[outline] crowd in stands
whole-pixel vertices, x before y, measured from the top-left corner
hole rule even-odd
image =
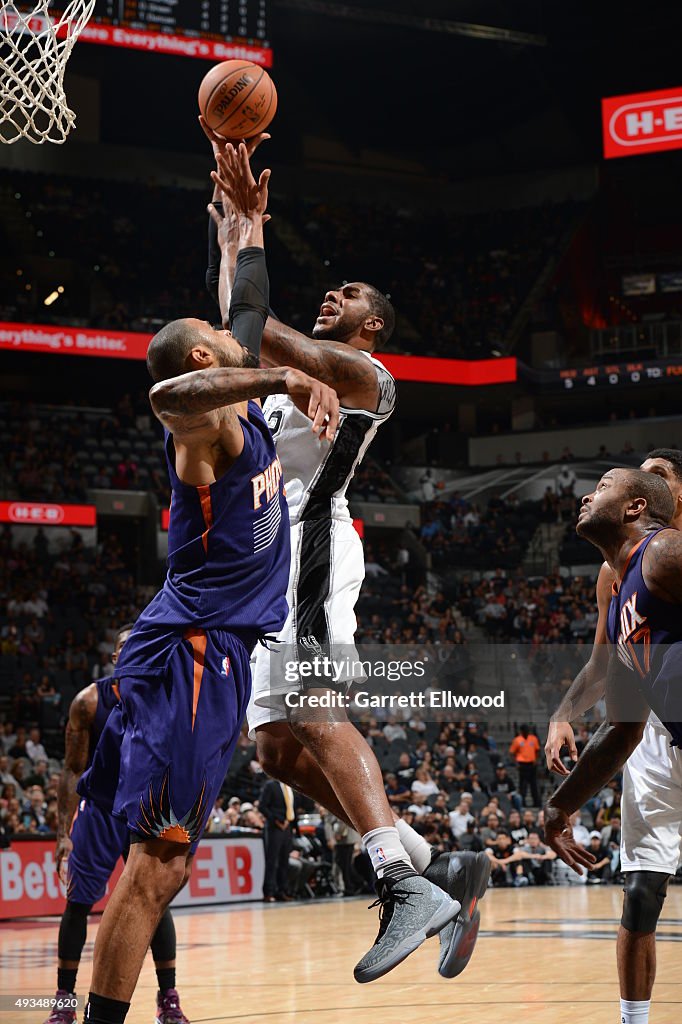
[[[51,553],[41,530],[30,545],[15,542],[7,528],[0,536],[0,704],[3,722],[0,743],[0,843],[25,833],[51,834],[54,830],[64,722],[72,696],[92,679],[112,672],[110,657],[117,625],[134,617],[149,595],[136,585],[121,544],[112,536],[98,548],[86,549],[78,533],[67,534],[68,546]],[[493,859],[493,885],[545,884],[563,877],[544,846],[541,804],[551,783],[542,768],[530,781],[510,754],[509,742],[480,725],[454,720],[446,711],[435,721],[413,714],[373,713],[362,716],[357,724],[381,762],[390,803],[432,843],[442,849],[485,849]],[[503,621],[512,636],[516,628],[510,609],[534,624],[528,643],[537,647],[537,665],[552,705],[558,700],[557,675],[544,664],[540,636],[574,637],[581,621],[586,635],[593,627],[589,589],[585,583],[556,576],[531,583],[500,571],[481,584],[465,578],[456,597],[410,585],[384,550],[367,546],[368,581],[359,604],[359,639],[365,642],[447,642],[462,651],[456,670],[464,677],[471,668],[462,626],[482,616],[492,602],[505,608],[505,619],[492,617],[496,630]],[[297,895],[341,891],[351,876],[344,854],[343,870],[331,876],[339,830],[322,809],[303,801],[298,809],[307,824],[292,847],[292,891]],[[259,833],[265,825],[259,802],[266,779],[256,759],[255,748],[244,731],[208,826],[211,831],[242,829]],[[583,810],[575,832],[608,860],[593,872],[600,878],[617,875],[618,783],[613,783]],[[367,884],[367,866],[360,855],[353,862],[353,892]],[[588,740],[587,729],[578,733],[579,748]],[[539,744],[533,760],[540,765]],[[567,667],[565,685],[572,678]]]
[[[467,216],[440,211],[427,217],[412,208],[298,201],[273,195],[271,213],[294,226],[309,251],[307,266],[277,239],[276,223],[269,231],[268,250],[275,309],[304,331],[311,327],[324,289],[346,279],[369,280],[391,294],[406,327],[397,333],[390,348],[430,355],[482,358],[500,347],[514,316],[561,234],[576,213],[571,204]],[[216,316],[216,312],[205,292],[206,192],[148,182],[92,181],[14,171],[0,173],[0,196],[7,213],[3,241],[7,251],[23,253],[14,271],[0,285],[0,317],[9,320],[72,323],[81,326],[145,330],[181,315]],[[42,299],[59,283],[65,290],[49,308]],[[49,280],[49,265],[54,266],[54,280]]]
[[[499,350],[514,316],[576,210],[572,203],[518,210],[465,215],[444,211],[426,214],[405,206],[324,201],[291,203],[286,212],[326,265],[327,261],[339,277],[374,281],[387,292],[414,330],[416,343],[407,349],[423,355],[480,358]]]
[[[456,492],[445,498],[436,497],[423,503],[420,539],[438,565],[492,569],[498,566],[508,569],[518,566],[542,516],[542,504],[536,501],[521,501],[514,494],[504,499],[494,493],[483,506],[466,500]]]
[[[168,507],[170,496],[161,430],[150,412],[147,393],[140,393],[133,397],[125,393],[112,410],[72,406],[52,406],[19,402],[5,403],[0,406],[3,424],[0,428],[0,491],[4,496],[19,497],[23,500],[78,502],[86,501],[88,489],[107,489],[153,491],[162,507]]]
[[[126,550],[117,536],[109,533],[97,547],[86,547],[79,531],[64,529],[61,546],[51,551],[44,528],[37,529],[30,544],[13,539],[11,527],[6,525],[0,533],[0,706],[6,719],[20,726],[36,725],[48,731],[47,750],[52,758],[63,751],[63,720],[73,695],[95,678],[111,672],[110,658],[118,625],[134,618],[152,594],[149,589],[137,586],[133,569],[134,552]]]
[[[542,797],[532,783],[527,787],[528,770],[535,774],[540,757],[540,743],[533,730],[523,726],[511,744],[498,742],[484,726],[459,721],[423,722],[418,714],[406,711],[402,717],[391,714],[361,718],[358,725],[383,767],[386,794],[392,808],[433,846],[442,851],[485,851],[492,861],[491,885],[495,887],[539,885],[601,883],[618,879],[620,871],[620,778],[613,781],[571,819],[575,840],[595,853],[595,865],[582,877],[562,865],[545,842],[543,809],[539,806],[551,783],[543,770]],[[325,808],[299,796],[295,801],[301,833],[292,837],[289,855],[291,862],[289,896],[329,895],[328,864],[340,867],[330,889],[352,895],[366,890],[370,877],[367,860],[358,841],[359,837],[338,822]],[[249,831],[259,833],[268,827],[266,817],[259,808],[259,798],[265,779],[245,735],[241,746],[249,761],[250,784],[245,784],[246,775],[229,775],[222,794],[216,801],[209,824],[209,832]],[[533,744],[533,763],[519,764],[518,740]],[[590,735],[586,728],[577,733],[577,750],[582,750]],[[307,864],[315,869],[305,875],[307,890],[299,884],[301,867]],[[354,848],[351,863],[347,864],[349,844]]]

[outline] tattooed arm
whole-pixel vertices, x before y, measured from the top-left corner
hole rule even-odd
[[[644,556],[642,566],[645,583],[652,594],[665,601],[676,604],[682,604],[682,535],[676,530],[670,529],[655,536],[647,546]]]
[[[551,717],[545,749],[547,768],[565,777],[570,773],[561,760],[561,749],[565,744],[573,761],[578,759],[573,730],[570,723],[587,712],[604,696],[609,658],[607,636],[607,617],[615,574],[608,564],[604,563],[600,570],[596,587],[598,610],[598,618],[592,651],[589,660],[580,671],[564,696],[558,708]]]
[[[292,365],[317,378],[335,389],[342,404],[350,408],[361,408],[373,411],[377,408],[379,399],[379,385],[375,367],[362,353],[348,344],[330,341],[320,342],[314,341],[281,322],[269,317],[265,326],[262,345],[263,354],[268,361],[277,365]]]
[[[60,873],[61,866],[70,853],[73,846],[69,835],[72,821],[79,801],[76,786],[87,765],[90,737],[90,729],[95,718],[98,699],[97,686],[93,683],[78,693],[71,703],[66,731],[64,766],[60,776],[58,791],[58,826],[57,830],[56,859],[57,872]]]
[[[227,470],[244,449],[244,435],[241,423],[233,406],[273,394],[287,394],[307,403],[307,414],[312,421],[312,429],[320,439],[332,440],[338,425],[339,409],[338,398],[332,389],[298,370],[287,367],[266,370],[228,367],[217,367],[192,372],[157,383],[150,391],[150,401],[155,414],[173,436],[176,450],[176,469],[181,480],[190,485],[199,486],[212,483]]]
[[[377,409],[379,401],[379,384],[375,367],[362,353],[350,345],[331,341],[316,342],[269,316],[265,325],[262,340],[262,354],[266,363],[278,366],[293,366],[333,387],[344,405],[353,408]],[[214,183],[220,190],[226,204],[231,204],[240,219],[250,220],[256,213],[265,214],[269,171],[265,171],[257,183],[251,172],[246,147],[240,146],[238,151],[228,149],[216,156],[218,170],[211,175]],[[213,218],[218,226],[222,252],[220,302],[224,324],[226,319],[231,254],[230,245],[230,223],[223,221],[214,213]],[[350,298],[355,297],[353,285],[346,285],[342,292]],[[249,244],[256,245],[263,243],[251,240]]]
[[[548,801],[545,810],[545,836],[548,843],[565,862],[580,874],[582,865],[590,867],[594,862],[594,856],[574,841],[569,817],[609,782],[622,767],[641,739],[649,710],[634,684],[634,675],[622,667],[616,655],[612,655],[607,678],[606,694],[607,702],[607,719],[589,741],[576,766]]]

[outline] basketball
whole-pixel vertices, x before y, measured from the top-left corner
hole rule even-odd
[[[264,68],[245,60],[227,60],[216,65],[205,75],[200,85],[198,97],[200,110],[210,128],[226,138],[235,139],[250,138],[265,130],[272,120],[277,108],[277,94],[271,78]]]

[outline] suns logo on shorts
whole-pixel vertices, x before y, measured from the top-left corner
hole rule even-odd
[[[229,676],[230,668],[230,660],[227,656],[222,659],[222,670],[225,676]]]

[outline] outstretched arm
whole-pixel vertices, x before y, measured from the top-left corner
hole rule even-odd
[[[269,316],[263,334],[262,348],[264,357],[269,364],[294,366],[337,390],[341,403],[349,407],[376,410],[379,402],[379,384],[375,368],[363,354],[349,345],[331,341],[322,343],[314,341]],[[238,151],[229,148],[217,155],[218,171],[211,176],[222,193],[224,206],[231,205],[240,217],[247,217],[250,209],[255,207],[264,188],[267,196],[267,185],[269,176],[256,182],[251,172],[246,147],[240,146]],[[229,261],[229,238],[226,230],[221,237],[222,261]],[[221,302],[221,312],[225,315],[224,298]],[[225,294],[226,288],[223,282],[221,294]],[[223,272],[221,263],[221,282]],[[229,279],[229,270],[225,274]]]
[[[150,400],[155,414],[175,437],[185,441],[203,439],[209,442],[218,440],[221,430],[222,420],[219,414],[227,407],[273,394],[283,394],[309,398],[308,414],[313,421],[312,428],[322,438],[333,439],[338,423],[338,400],[332,390],[298,370],[286,367],[265,370],[227,367],[216,367],[190,372],[158,383],[150,390]],[[243,444],[241,427],[237,426]]]
[[[58,820],[56,852],[55,856],[57,871],[65,882],[60,869],[73,848],[69,833],[79,799],[76,788],[78,782],[87,765],[90,737],[90,730],[96,714],[98,698],[96,684],[91,684],[76,695],[71,704],[66,731],[64,765],[60,777],[57,796],[58,804]]]
[[[208,230],[208,261],[206,275],[206,284],[208,292],[222,309],[219,297],[219,281],[221,258],[221,248],[218,238],[218,222],[209,215]],[[212,147],[214,160],[229,147],[239,144],[239,140],[229,140],[221,136],[209,127],[201,114],[198,121]],[[230,272],[225,282],[228,288],[225,310],[229,309],[230,293],[235,271],[238,242],[238,232],[235,227],[233,238],[233,249],[228,265]],[[212,206],[221,217],[233,215],[230,207],[224,208],[222,193],[218,185],[214,183],[213,195],[209,209],[210,215]],[[250,158],[262,142],[272,138],[269,133],[261,133],[253,138],[246,141],[247,151]],[[266,216],[264,222],[270,217]]]
[[[372,411],[377,408],[379,399],[379,388],[376,370],[370,361],[357,350],[346,344],[331,341],[315,342],[294,329],[268,316],[263,335],[263,353],[270,362],[276,365],[286,364],[295,366],[325,382],[336,390],[343,405],[352,408],[362,408]]]
[[[266,217],[270,171],[265,169],[256,183],[251,174],[247,147],[242,143],[236,151],[230,147],[219,159],[230,184],[230,195],[224,197],[222,214],[215,205],[209,207],[210,216],[216,227],[221,256],[218,289],[223,322],[251,353],[255,361],[259,362],[263,332],[269,309],[269,284],[264,250],[263,227]],[[218,176],[214,173],[213,178],[218,182]]]
[[[566,745],[572,760],[577,761],[578,757],[573,730],[570,723],[584,714],[605,695],[608,661],[607,619],[613,583],[615,576],[611,567],[604,563],[601,568],[596,587],[598,610],[598,619],[592,651],[589,660],[578,674],[551,718],[545,749],[547,768],[565,777],[570,773],[561,760],[561,748]]]
[[[594,857],[574,841],[569,822],[570,815],[607,784],[622,767],[641,739],[649,710],[634,685],[632,674],[620,666],[617,656],[613,654],[607,679],[607,718],[590,740],[576,766],[548,801],[545,810],[545,836],[548,843],[561,859],[580,874],[582,865],[589,867],[594,863]]]

